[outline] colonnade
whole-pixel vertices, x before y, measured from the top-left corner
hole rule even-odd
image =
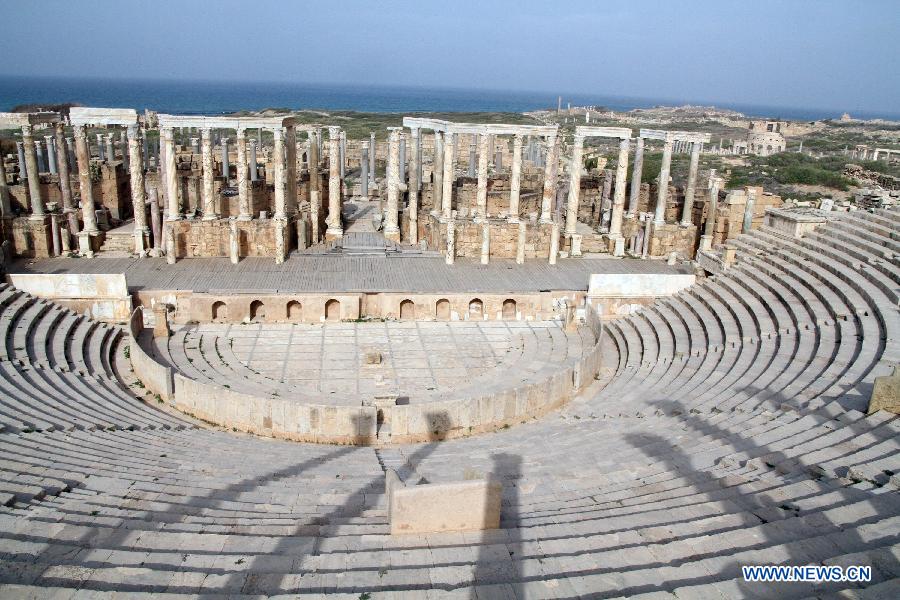
[[[540,216],[541,223],[552,222],[552,201],[556,193],[555,169],[559,150],[558,126],[551,126],[475,124],[457,123],[433,119],[406,117],[402,120],[404,127],[409,129],[413,147],[410,156],[421,157],[421,130],[431,130],[434,136],[433,167],[433,214],[443,223],[453,218],[453,193],[456,176],[456,158],[457,136],[466,134],[476,136],[478,146],[476,172],[477,179],[476,200],[472,216],[475,223],[484,223],[489,217],[487,203],[487,189],[489,168],[492,162],[496,168],[500,168],[493,150],[493,140],[498,136],[513,136],[512,158],[510,168],[510,189],[507,222],[518,223],[524,138],[542,138],[546,147],[546,170],[550,172],[550,177],[545,177]],[[417,211],[419,190],[421,185],[421,160],[416,159],[415,169],[410,163],[410,215]]]

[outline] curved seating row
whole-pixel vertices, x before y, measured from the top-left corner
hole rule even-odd
[[[900,423],[892,413],[865,414],[872,381],[897,365],[897,212],[841,215],[804,239],[787,239],[768,229],[734,239],[739,259],[731,269],[609,325],[601,344],[608,357],[607,372],[565,409],[509,430],[452,441],[373,449],[288,443],[208,430],[171,427],[6,429],[0,432],[0,478],[11,486],[0,512],[0,593],[10,596],[195,596],[327,595],[342,598],[596,598],[628,596],[650,598],[888,598],[900,595]],[[393,468],[407,481],[441,482],[488,475],[503,482],[501,529],[467,533],[390,536],[383,492],[385,468]],[[2,366],[23,360],[63,374],[121,371],[120,352],[104,352],[102,329],[82,333],[95,341],[55,352],[54,310],[5,296],[0,324],[7,332]],[[747,584],[739,567],[756,564],[872,566],[872,582]],[[49,318],[46,359],[27,343],[29,323]],[[70,412],[48,397],[32,409]],[[37,376],[13,370],[9,377]]]

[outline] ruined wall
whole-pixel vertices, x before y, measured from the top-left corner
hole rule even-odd
[[[171,222],[175,236],[176,258],[219,257],[230,257],[230,228],[229,221],[224,219],[207,221],[188,219]],[[239,235],[239,256],[262,256],[271,257],[275,255],[274,221],[268,220],[236,221]],[[295,247],[296,236],[294,223],[290,222],[286,230],[289,234],[288,249]]]

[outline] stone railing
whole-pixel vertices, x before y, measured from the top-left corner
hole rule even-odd
[[[183,412],[210,423],[263,436],[317,443],[368,445],[376,441],[376,408],[367,406],[342,406],[302,404],[292,400],[273,397],[268,398],[235,392],[219,386],[202,383],[175,373],[174,380],[174,406]]]
[[[602,359],[600,345],[604,329],[600,317],[593,308],[585,307],[583,327],[590,329],[594,342],[578,360],[534,381],[474,396],[416,404],[373,406],[349,406],[308,404],[275,395],[265,397],[235,392],[221,386],[196,381],[177,373],[173,377],[172,405],[185,413],[218,426],[269,437],[316,443],[368,445],[382,443],[408,443],[456,438],[510,427],[538,417],[567,403],[600,372]],[[156,370],[135,366],[135,371],[148,388],[157,388],[170,369],[155,363]],[[132,357],[139,355],[138,363],[152,359],[134,343]],[[378,434],[388,424],[390,428],[390,438]]]
[[[171,402],[173,397],[173,369],[159,363],[140,346],[139,339],[143,330],[143,307],[137,307],[131,314],[128,327],[129,341],[129,357],[135,374],[145,386],[149,390],[167,402]]]

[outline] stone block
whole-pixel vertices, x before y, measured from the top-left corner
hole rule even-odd
[[[392,535],[463,531],[474,531],[499,528],[502,487],[497,481],[471,481],[437,484],[428,484],[410,487],[399,487],[395,480],[391,485],[389,500],[390,530]]]
[[[872,392],[867,413],[871,414],[879,410],[883,410],[900,415],[900,367],[895,366],[891,375],[887,375],[875,378]]]

